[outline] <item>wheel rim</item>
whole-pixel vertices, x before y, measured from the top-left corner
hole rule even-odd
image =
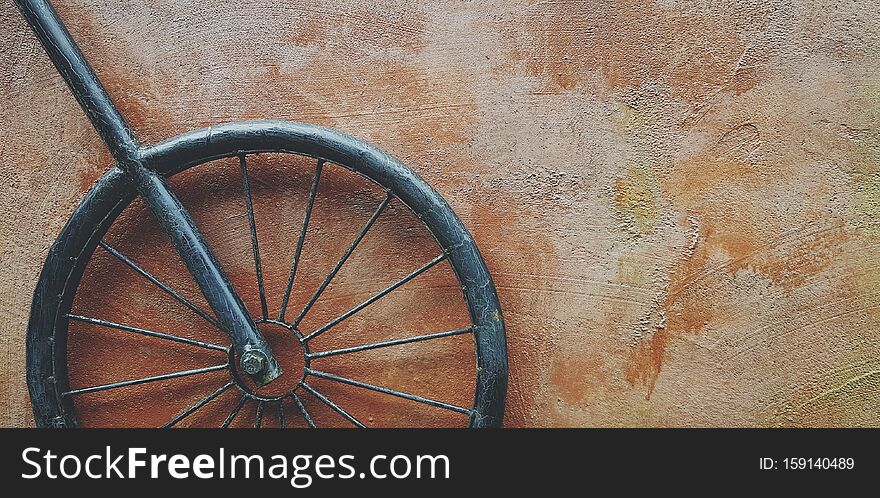
[[[286,153],[317,158],[315,185],[325,161],[356,172],[386,189],[389,195],[370,220],[378,217],[391,199],[397,200],[418,215],[443,250],[442,254],[403,279],[403,284],[442,261],[448,261],[461,285],[471,321],[471,329],[437,332],[437,337],[473,332],[477,361],[473,406],[465,407],[470,427],[492,427],[501,425],[506,387],[507,369],[503,322],[491,278],[470,235],[442,198],[414,173],[392,157],[365,143],[335,131],[303,124],[282,122],[250,122],[222,125],[181,135],[150,148],[145,155],[146,161],[158,171],[168,176],[217,159],[240,156],[261,300],[261,320],[269,320],[260,266],[245,156],[259,153]],[[113,170],[104,177],[77,210],[50,251],[35,294],[28,337],[28,381],[38,425],[74,426],[78,424],[73,404],[66,363],[67,316],[87,263],[98,245],[113,254],[114,248],[102,241],[102,236],[135,196],[118,171]],[[306,348],[306,376],[312,376],[457,411],[461,408],[436,400],[398,392],[381,386],[310,368],[310,351]],[[233,419],[248,398],[256,401],[257,426],[266,404],[272,400],[243,390],[241,401],[230,415]],[[302,392],[308,392],[357,425],[352,416],[304,382]],[[292,282],[287,287],[279,320],[295,330],[304,312],[286,322],[285,312]],[[239,387],[234,378],[201,400],[198,409],[233,387]],[[306,213],[291,273],[293,279],[309,217]],[[314,425],[295,391],[290,398],[310,427]],[[328,327],[317,329],[302,337],[304,344],[334,327],[333,322]],[[307,313],[322,294],[319,290],[303,311]],[[314,201],[314,185],[310,193],[309,211]],[[325,351],[315,357],[333,356]],[[369,222],[361,236],[371,228]]]

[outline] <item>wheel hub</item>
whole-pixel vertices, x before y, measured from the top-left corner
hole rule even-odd
[[[259,386],[251,379],[252,371],[258,371],[262,369],[264,364],[258,354],[252,351],[246,351],[240,355],[230,348],[230,356],[229,367],[233,381],[246,393],[254,398],[266,401],[278,400],[299,388],[300,382],[305,378],[305,370],[309,365],[308,347],[301,333],[285,323],[272,320],[263,320],[255,323],[267,341],[284,373],[270,384],[263,386]]]

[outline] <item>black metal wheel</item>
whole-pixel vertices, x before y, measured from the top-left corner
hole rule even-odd
[[[471,427],[499,427],[502,422],[507,381],[507,359],[504,327],[499,303],[491,277],[470,234],[441,196],[412,171],[391,156],[362,141],[330,129],[292,122],[261,121],[226,124],[186,133],[145,149],[143,163],[167,177],[213,161],[239,157],[261,312],[252,317],[262,327],[277,328],[286,339],[302,348],[302,367],[293,390],[268,395],[253,388],[238,371],[237,352],[229,345],[80,314],[73,306],[87,265],[99,248],[141,276],[145,284],[156,287],[213,326],[220,327],[215,318],[103,239],[107,231],[137,196],[123,172],[115,168],[106,174],[78,207],[50,249],[34,295],[27,337],[27,379],[37,426],[74,427],[82,425],[74,399],[94,393],[127,389],[133,386],[184,378],[196,379],[205,374],[228,375],[219,389],[206,388],[200,397],[162,425],[172,427],[204,408],[226,392],[237,393],[234,406],[220,426],[228,427],[247,403],[255,406],[255,426],[260,427],[267,409],[276,413],[280,426],[285,427],[285,404],[310,427],[320,426],[302,401],[305,396],[361,428],[366,425],[346,410],[344,400],[331,399],[313,386],[316,379],[462,414],[462,424]],[[302,322],[387,206],[394,201],[416,215],[437,243],[436,256],[321,326],[303,331]],[[471,335],[476,359],[472,405],[463,406],[324,371],[317,364],[320,358],[393,348],[450,337]],[[286,154],[312,158],[313,178],[278,316],[268,310],[248,174],[248,156],[270,153]],[[457,278],[470,326],[371,342],[342,348],[317,350],[312,341],[440,263],[448,264]],[[381,203],[301,309],[288,309],[322,170],[330,165],[352,171],[381,188],[385,195]],[[120,379],[93,385],[71,385],[69,372],[72,360],[68,353],[68,327],[74,322],[182,345],[212,351],[219,362],[208,366]],[[167,396],[175,396],[172,385]]]

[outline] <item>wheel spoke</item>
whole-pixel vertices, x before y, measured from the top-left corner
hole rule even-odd
[[[196,411],[214,399],[234,385],[233,381],[228,383],[218,389],[191,407],[188,408],[175,417],[163,426],[163,428],[168,428],[172,427],[182,420]]]
[[[167,294],[191,310],[222,331],[226,332],[222,325],[213,317],[159,280],[109,244],[102,240],[97,244],[125,264],[157,286]]]
[[[324,161],[319,159],[317,163],[315,174],[311,185],[309,197],[299,238],[297,243],[289,277],[279,313],[278,320],[283,322],[295,278],[305,239],[317,190]]]
[[[262,425],[264,402],[263,400],[259,400],[256,409],[255,428],[259,429]]]
[[[103,320],[79,315],[68,314],[67,317],[73,320],[135,333],[146,336],[155,337],[167,340],[191,345],[207,349],[226,352],[228,348],[218,345],[204,342],[169,334],[140,328]]]
[[[294,393],[296,392],[291,392],[290,395],[306,422],[310,428],[317,428],[312,418],[301,401],[299,397]]]
[[[268,309],[265,292],[261,263],[261,259],[255,222],[255,218],[245,155],[243,153],[240,157],[240,164],[242,175],[242,179],[251,236],[252,248],[258,286],[262,317],[264,320],[268,318]]]
[[[391,340],[344,348],[319,352],[311,353],[307,354],[310,359],[325,357],[386,347],[446,337],[468,333],[472,330],[471,326],[466,328],[458,329],[443,332],[428,334],[406,338]]]
[[[61,396],[69,396],[129,386],[151,382],[194,375],[207,373],[227,368],[229,364],[222,364],[213,366],[190,370],[176,372],[149,377],[118,382],[109,384],[95,386],[63,392]]]
[[[328,286],[347,260],[390,202],[392,198],[392,194],[389,190],[386,197],[352,242],[346,251],[338,261],[334,267],[292,323],[294,327],[298,326],[301,321]]]
[[[318,377],[374,391],[391,395],[432,406],[470,415],[471,410],[466,408],[427,398],[379,386],[374,385],[335,375],[306,368],[306,373]]]
[[[447,255],[445,252],[395,283],[358,305],[304,337],[303,340],[308,341],[321,334],[341,322],[398,288],[445,259]]]
[[[233,409],[233,410],[221,426],[221,428],[228,428],[242,408],[248,398],[247,395],[243,394],[239,401]]]
[[[367,427],[343,409],[334,403],[325,396],[304,382],[302,382],[301,386],[316,397],[325,404],[359,428],[365,428]]]
[[[282,428],[286,428],[285,420],[284,415],[283,399],[278,401],[278,407],[279,427]]]

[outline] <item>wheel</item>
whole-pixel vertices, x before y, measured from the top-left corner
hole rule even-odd
[[[215,426],[273,426],[382,425],[384,417],[402,425],[434,425],[436,420],[474,427],[499,427],[502,422],[507,381],[505,332],[499,301],[489,273],[471,235],[447,203],[414,172],[389,155],[360,140],[327,128],[291,122],[260,121],[231,123],[186,133],[145,149],[144,162],[173,182],[192,174],[195,182],[219,175],[241,190],[214,186],[215,192],[201,192],[203,183],[176,187],[194,218],[219,214],[211,203],[240,191],[241,210],[220,220],[222,238],[205,234],[274,351],[286,350],[285,381],[270,391],[257,389],[238,370],[237,355],[192,286],[160,232],[148,228],[152,222],[121,171],[115,168],[102,177],[71,217],[50,249],[35,291],[27,335],[27,380],[37,426],[72,427],[92,425]],[[340,278],[379,219],[389,216],[418,220],[361,250],[379,262],[360,263],[353,277]],[[345,205],[371,206],[372,213],[348,243],[334,243],[310,252],[311,239],[327,240],[357,211]],[[448,329],[405,333],[418,324],[405,318],[434,303],[441,306],[428,321],[447,324],[457,305],[462,310],[463,322]],[[302,211],[294,218],[276,188],[288,175],[303,175]],[[260,242],[285,239],[293,254],[283,265],[269,264]],[[446,272],[452,284],[425,285],[406,294],[402,302],[393,304],[391,297],[436,272]],[[296,218],[296,229],[269,238],[260,213],[273,215],[276,224]],[[356,275],[406,266],[377,290],[375,282]],[[230,228],[239,219],[248,251],[229,250]],[[467,387],[458,404],[434,395],[438,385]],[[333,265],[303,264],[307,252],[316,260],[332,254]],[[447,356],[457,358],[452,365],[469,365],[430,373]],[[357,401],[360,413],[346,407],[346,402],[370,395],[384,401]],[[346,374],[333,373],[320,362],[339,360]],[[160,297],[143,297],[149,288],[174,305],[153,305]],[[337,291],[340,281],[360,286],[358,292]],[[316,221],[320,209],[329,224],[321,236],[312,235],[326,226]],[[228,268],[243,268],[245,259],[251,272],[244,276]],[[254,168],[267,173],[268,179],[254,181]],[[371,361],[340,360],[372,353]],[[407,390],[386,384],[396,379],[406,384]],[[130,251],[151,255],[141,263]],[[380,255],[384,247],[394,248],[396,255]],[[446,380],[465,371],[467,380]],[[257,210],[255,189],[263,193]],[[429,297],[420,299],[413,293],[424,290]],[[342,303],[344,311],[324,311]],[[191,190],[199,202],[185,200]],[[348,344],[332,343],[345,335]],[[429,358],[412,359],[420,351]],[[411,235],[421,229],[429,235]],[[366,337],[376,331],[383,337]],[[368,380],[359,374],[379,376]]]

